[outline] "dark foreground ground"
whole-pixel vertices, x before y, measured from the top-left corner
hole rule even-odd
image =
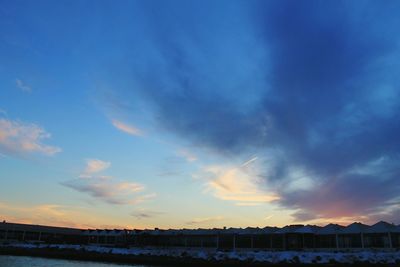
[[[206,267],[214,266],[223,267],[227,266],[231,267],[242,266],[254,267],[269,266],[288,266],[299,267],[322,266],[326,267],[353,266],[383,266],[387,267],[392,266],[400,266],[400,261],[392,264],[373,264],[366,262],[358,262],[351,264],[336,263],[334,262],[323,264],[302,264],[295,261],[276,263],[271,263],[231,260],[217,261],[213,260],[193,259],[194,258],[184,256],[179,258],[163,256],[150,256],[142,255],[138,256],[132,255],[119,255],[108,253],[91,252],[84,250],[61,249],[53,248],[35,248],[5,247],[0,247],[0,254],[3,255],[24,256],[39,257],[74,260],[131,264],[138,264],[158,266],[185,266]]]

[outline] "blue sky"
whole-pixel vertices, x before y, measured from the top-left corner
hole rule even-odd
[[[314,223],[362,221],[368,223],[382,219],[400,224],[399,140],[400,128],[399,30],[398,1],[288,1],[0,1],[0,217],[10,221],[89,227],[201,227],[285,225],[291,223]]]

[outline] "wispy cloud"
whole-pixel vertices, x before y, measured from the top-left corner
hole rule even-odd
[[[128,203],[130,204],[137,204],[147,201],[151,200],[157,197],[157,194],[155,193],[148,193],[150,194],[140,195],[138,196],[133,199]]]
[[[252,163],[258,159],[259,158],[255,156],[255,157],[252,158],[242,164],[241,167],[245,167],[250,164]]]
[[[87,160],[87,165],[85,170],[79,177],[79,178],[63,182],[61,184],[82,193],[86,193],[92,197],[99,199],[107,203],[119,205],[132,204],[137,204],[153,198],[157,195],[153,193],[145,194],[138,194],[144,192],[145,186],[139,183],[134,182],[120,181],[111,176],[106,176],[98,175],[97,173],[110,167],[112,163],[99,160],[90,159],[92,160]]]
[[[152,218],[165,214],[165,212],[155,211],[148,210],[142,209],[143,210],[136,211],[131,213],[131,217],[132,216],[139,220],[144,219],[148,219]]]
[[[97,173],[109,168],[111,165],[111,163],[97,159],[87,159],[86,162],[87,163],[86,168],[84,172],[86,174],[92,174]]]
[[[8,154],[17,154],[21,155],[29,153],[38,153],[46,155],[54,155],[62,150],[58,147],[52,146],[41,143],[42,140],[47,139],[51,137],[51,135],[38,125],[9,120],[0,117],[0,149],[3,153]]]
[[[205,224],[209,223],[223,220],[225,218],[222,216],[216,216],[214,217],[209,217],[199,218],[195,218],[192,220],[185,223],[188,225],[192,225]]]
[[[243,207],[258,206],[260,205],[264,202],[238,202],[234,204],[237,206],[245,206]]]
[[[162,171],[157,174],[157,176],[164,177],[169,177],[173,176],[177,177],[178,176],[182,176],[183,174],[184,173],[178,170],[165,170],[167,171]]]
[[[23,82],[22,80],[18,79],[16,79],[16,83],[17,89],[18,87],[21,91],[29,93],[32,92],[32,88],[28,85]]]
[[[191,162],[197,161],[197,157],[192,153],[186,149],[180,149],[175,153],[179,156],[185,159],[186,161]]]
[[[160,169],[157,175],[160,176],[174,176],[174,177],[187,175],[186,174],[186,168],[188,163],[193,163],[198,160],[197,159],[197,158],[193,153],[186,149],[183,148],[177,149],[174,152],[175,155],[167,157],[163,160],[160,165]]]
[[[136,197],[133,195],[144,190],[144,186],[140,184],[127,182],[117,182],[113,179],[105,179],[101,177],[92,177],[87,179],[76,179],[64,182],[61,184],[80,192],[87,193],[91,196],[102,200],[110,204],[115,204],[119,205],[126,204],[136,204],[141,202],[144,200],[142,198]]]
[[[112,125],[121,131],[134,136],[142,136],[143,134],[143,132],[139,129],[132,125],[125,123],[122,122],[118,120],[113,119],[115,120],[112,120]]]

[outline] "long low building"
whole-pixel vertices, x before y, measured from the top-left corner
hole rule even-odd
[[[121,230],[119,229],[89,229],[87,230],[82,230],[81,234],[84,237],[85,243],[92,245],[111,246],[124,246],[129,243],[129,239],[131,235],[131,231],[126,229]]]
[[[61,244],[78,244],[101,245],[115,246],[118,245],[125,245],[129,242],[127,237],[131,234],[129,230],[121,230],[115,229],[111,230],[105,229],[83,229],[36,225],[4,222],[0,224],[0,240],[3,243],[14,243],[23,242],[38,243]]]
[[[158,247],[166,248],[171,247],[202,248],[225,250],[247,249],[260,250],[336,250],[376,248],[383,249],[400,249],[400,226],[381,221],[371,226],[360,223],[353,223],[345,227],[337,224],[329,224],[323,227],[312,225],[289,225],[281,228],[275,227],[256,228],[188,229],[177,230],[173,229],[164,230],[160,229],[131,230],[107,229],[81,229],[9,223],[5,222],[0,223],[0,239],[1,243],[21,242],[63,243],[74,244],[84,244],[106,246]]]
[[[188,247],[211,247],[225,250],[246,249],[296,250],[303,249],[354,249],[377,248],[400,248],[400,226],[398,226],[381,221],[371,226],[359,223],[355,223],[351,224],[346,227],[334,224],[329,224],[323,227],[312,225],[290,225],[280,228],[273,227],[257,228],[237,228],[184,230],[137,230],[132,232],[133,240],[132,244],[136,246],[146,246],[167,247],[171,246]]]
[[[83,240],[82,232],[80,229],[63,227],[58,227],[26,224],[14,223],[2,222],[0,225],[0,240],[10,242],[32,242],[55,243],[66,243],[70,244],[81,243]]]

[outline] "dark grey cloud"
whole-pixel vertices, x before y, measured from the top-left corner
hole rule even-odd
[[[143,26],[140,42],[129,42],[130,59],[123,65],[129,69],[130,85],[120,89],[120,94],[132,100],[133,106],[141,101],[151,108],[154,120],[160,128],[201,147],[206,147],[230,158],[249,152],[266,156],[265,172],[260,173],[268,187],[278,191],[281,196],[280,205],[298,210],[294,216],[303,220],[315,217],[334,217],[376,213],[376,209],[384,210],[387,202],[399,196],[400,182],[399,177],[400,125],[400,90],[399,35],[400,21],[397,11],[400,4],[395,1],[376,2],[320,1],[301,2],[288,0],[267,2],[215,1],[196,3],[175,2],[171,3],[150,2],[139,6]],[[296,169],[305,172],[313,182],[313,187],[287,190],[284,185],[296,181]]]

